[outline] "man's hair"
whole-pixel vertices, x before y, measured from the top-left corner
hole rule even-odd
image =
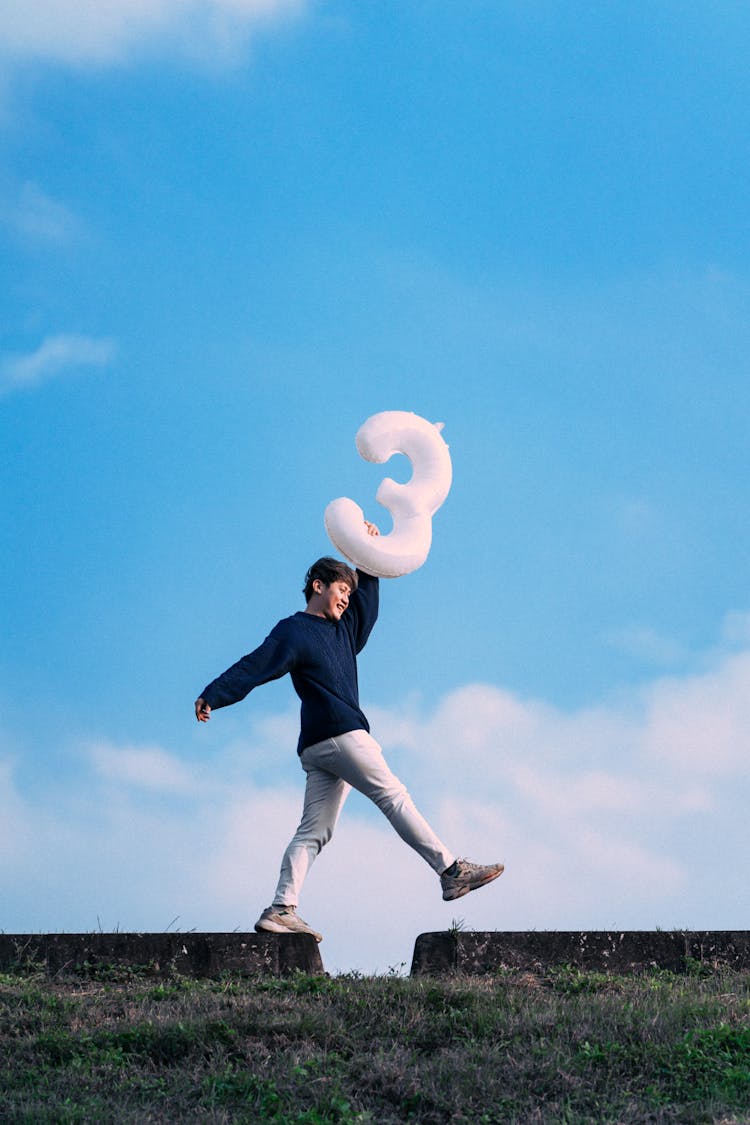
[[[332,557],[323,557],[315,562],[308,570],[305,579],[305,585],[303,591],[307,603],[314,594],[313,584],[315,580],[319,579],[327,586],[338,581],[347,583],[353,593],[357,588],[358,582],[357,573],[346,564]]]

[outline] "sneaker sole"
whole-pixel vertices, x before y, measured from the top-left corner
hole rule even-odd
[[[455,891],[447,893],[443,892],[443,901],[453,901],[473,891],[490,883],[499,877],[504,872],[504,867],[499,870],[489,875],[480,881],[475,882],[470,885],[466,885],[458,888]]]
[[[284,934],[300,934],[305,933],[313,936],[319,944],[322,940],[322,935],[312,930],[293,929],[274,922],[270,920],[264,920],[256,923],[254,927],[256,932],[268,932]]]

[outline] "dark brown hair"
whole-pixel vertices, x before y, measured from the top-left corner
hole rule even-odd
[[[315,562],[308,570],[305,579],[305,585],[303,590],[306,601],[309,602],[314,593],[313,584],[315,580],[320,580],[328,587],[334,582],[340,581],[348,584],[352,593],[357,589],[358,582],[357,573],[346,564],[332,557],[323,557]]]

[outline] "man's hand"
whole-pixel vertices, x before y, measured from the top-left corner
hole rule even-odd
[[[380,534],[378,527],[373,523],[369,521],[365,520],[365,525],[367,529],[368,535],[373,536],[379,536]]]
[[[206,722],[210,720],[211,708],[201,696],[195,702],[195,711],[196,717],[199,722]]]

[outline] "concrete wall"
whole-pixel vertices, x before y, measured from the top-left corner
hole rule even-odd
[[[0,971],[36,968],[52,973],[78,972],[112,966],[144,967],[155,974],[166,974],[174,971],[190,976],[211,976],[227,971],[255,974],[285,975],[297,969],[314,974],[324,973],[317,942],[309,934],[207,933],[172,934],[117,933],[113,934],[94,933],[90,934],[0,934]]]
[[[610,931],[459,932],[424,933],[417,938],[411,970],[412,975],[457,973],[482,974],[507,969],[539,971],[553,965],[569,964],[579,968],[623,973],[659,967],[681,973],[693,962],[702,962],[707,965],[727,965],[737,969],[750,969],[750,931]]]

